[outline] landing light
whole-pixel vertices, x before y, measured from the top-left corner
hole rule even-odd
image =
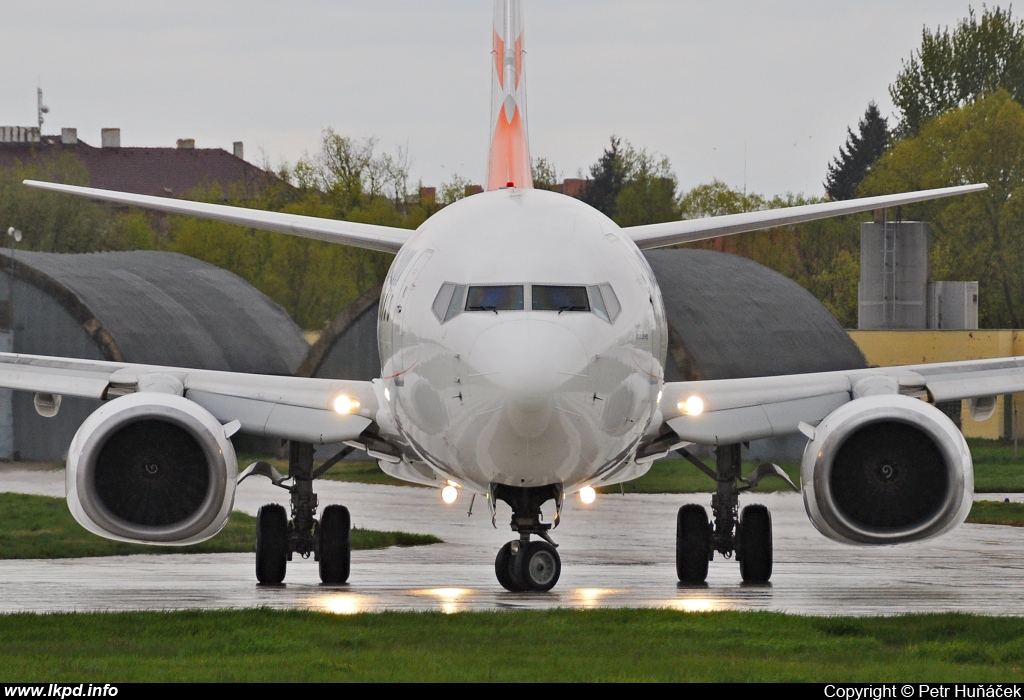
[[[679,402],[677,406],[679,411],[685,415],[696,416],[702,414],[704,410],[704,402],[699,396],[692,396],[683,401]]]
[[[596,499],[596,492],[594,488],[590,486],[586,486],[581,489],[579,493],[581,501],[585,504],[592,504]]]
[[[441,492],[442,500],[447,504],[451,505],[458,499],[458,489],[451,485],[446,485]]]
[[[354,413],[358,411],[360,406],[359,401],[344,395],[340,395],[334,400],[333,405],[335,411],[340,414],[345,415]]]

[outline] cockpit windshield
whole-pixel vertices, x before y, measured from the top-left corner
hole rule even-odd
[[[529,309],[533,311],[575,312],[592,313],[608,323],[614,323],[622,308],[610,284],[606,283],[595,285],[468,285],[445,282],[441,287],[432,305],[433,313],[442,324],[465,312],[484,312],[521,311],[526,309],[525,298],[528,294],[530,298]]]
[[[591,310],[586,286],[566,286],[532,285],[532,310],[567,312],[587,312]]]
[[[522,285],[505,285],[503,286],[469,286],[467,295],[465,311],[515,311],[524,309],[524,290]]]

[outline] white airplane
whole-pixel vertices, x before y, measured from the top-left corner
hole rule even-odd
[[[718,448],[715,467],[690,459],[717,482],[710,522],[704,506],[684,504],[677,515],[677,574],[682,583],[702,582],[715,552],[738,558],[743,580],[766,583],[772,572],[771,519],[764,506],[738,507],[739,493],[779,469],[765,464],[746,477],[740,473],[740,447],[745,441],[800,432],[809,438],[801,467],[806,513],[818,530],[835,541],[867,545],[915,541],[944,533],[965,520],[973,496],[973,466],[964,438],[933,402],[967,398],[976,417],[993,412],[995,395],[1024,391],[1024,357],[719,381],[664,382],[667,327],[659,286],[641,250],[980,191],[982,184],[624,228],[577,199],[532,188],[524,100],[521,0],[495,0],[493,122],[487,191],[447,206],[415,231],[32,181],[34,187],[397,254],[384,284],[378,328],[382,376],[370,382],[284,377],[11,354],[0,355],[0,386],[34,392],[39,413],[55,415],[63,394],[106,400],[79,428],[69,450],[66,474],[68,504],[77,521],[96,534],[118,540],[172,545],[198,542],[218,533],[231,511],[238,475],[230,437],[237,431],[291,440],[289,477],[257,462],[242,475],[263,474],[291,492],[291,516],[279,505],[263,506],[258,515],[256,570],[260,583],[280,584],[293,553],[315,554],[324,583],[344,583],[349,577],[349,512],[331,504],[318,515],[312,480],[354,448],[366,450],[387,473],[407,481],[484,495],[493,518],[498,500],[511,506],[513,539],[500,548],[495,563],[496,579],[510,591],[547,591],[555,585],[562,565],[551,535],[567,495],[636,478],[667,453],[694,443]],[[315,468],[313,445],[345,442],[345,451]]]

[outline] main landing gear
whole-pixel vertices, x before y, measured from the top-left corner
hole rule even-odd
[[[262,505],[257,514],[256,559],[256,576],[261,585],[280,585],[285,578],[287,563],[296,553],[306,559],[312,554],[318,563],[321,581],[325,584],[342,584],[347,582],[350,571],[350,543],[351,521],[348,509],[340,505],[330,505],[324,508],[320,519],[316,518],[318,502],[312,486],[314,479],[345,457],[354,449],[348,446],[314,471],[314,450],[312,445],[293,441],[289,443],[289,475],[285,478],[266,462],[256,462],[244,471],[239,478],[239,483],[250,475],[265,475],[276,485],[289,491],[291,496],[291,520],[289,520],[284,507],[278,504]]]
[[[556,545],[547,532],[557,525],[563,494],[560,487],[555,485],[540,487],[513,487],[495,484],[491,494],[494,501],[503,500],[512,507],[511,529],[519,534],[519,539],[508,542],[499,550],[495,562],[495,571],[498,582],[507,590],[515,592],[543,592],[551,590],[557,582],[560,575],[561,564]],[[552,498],[556,504],[555,523],[542,523],[541,505]],[[531,535],[536,535],[543,539],[531,541]]]
[[[716,551],[729,559],[734,553],[740,566],[741,577],[745,583],[766,584],[771,577],[773,560],[771,518],[766,506],[750,505],[739,511],[739,494],[751,488],[765,478],[774,477],[783,479],[796,491],[795,485],[780,468],[772,464],[761,464],[745,479],[741,474],[741,445],[726,445],[716,448],[716,469],[712,469],[684,449],[679,452],[700,470],[715,480],[717,485],[716,492],[712,497],[713,527],[703,506],[692,504],[683,505],[678,511],[676,534],[676,565],[679,582],[686,584],[701,584],[706,580],[709,562]]]

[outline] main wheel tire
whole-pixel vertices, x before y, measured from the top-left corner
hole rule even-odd
[[[676,564],[678,581],[685,584],[699,584],[706,581],[708,570],[711,535],[708,517],[704,507],[696,504],[686,504],[679,509],[677,517],[676,544]]]
[[[772,574],[773,554],[771,517],[767,507],[760,505],[751,505],[743,508],[738,527],[738,538],[737,557],[739,561],[741,577],[745,583],[763,584],[768,582]]]
[[[326,584],[345,584],[350,576],[351,548],[350,536],[351,530],[351,520],[349,510],[343,505],[330,505],[324,509],[317,531],[317,548],[319,563],[319,574],[322,582]]]
[[[513,571],[515,580],[523,585],[521,590],[543,592],[551,590],[557,582],[560,575],[560,558],[555,547],[545,541],[533,541],[521,547],[515,558]]]
[[[278,504],[267,504],[259,508],[257,515],[256,554],[256,574],[258,582],[265,585],[277,585],[282,583],[285,578],[289,546],[288,523],[284,507]]]
[[[496,577],[501,586],[507,590],[513,592],[519,592],[523,590],[518,584],[514,577],[514,573],[512,569],[515,559],[511,551],[512,542],[506,542],[499,550],[495,560],[495,571]]]

